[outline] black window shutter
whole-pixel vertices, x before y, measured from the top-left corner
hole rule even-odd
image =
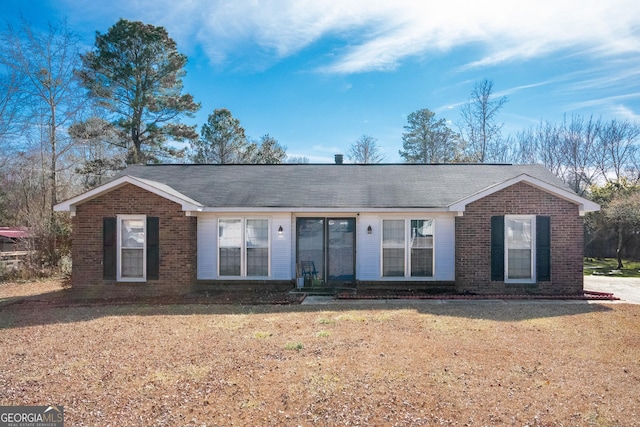
[[[113,217],[103,217],[103,278],[106,280],[116,280],[117,260],[117,218]]]
[[[147,280],[159,280],[159,266],[160,262],[159,255],[159,217],[147,217],[147,234],[146,238],[147,246],[147,272],[146,276]]]
[[[537,281],[549,281],[551,278],[551,256],[550,252],[551,240],[550,217],[546,216],[536,216],[536,267]]]
[[[505,229],[504,220],[504,216],[491,216],[491,281],[504,281],[504,227]]]

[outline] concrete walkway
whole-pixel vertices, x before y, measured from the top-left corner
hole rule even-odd
[[[621,302],[640,304],[640,278],[631,278],[604,276],[585,276],[584,281],[584,290],[612,293],[617,297],[621,299]]]
[[[394,299],[337,299],[332,296],[316,296],[312,295],[306,297],[300,305],[304,305],[363,306],[380,306],[381,308],[388,307],[424,305],[451,305],[474,304],[492,305],[507,304],[513,305],[532,304],[560,305],[597,303],[608,302],[620,302],[618,301],[584,300],[554,299]]]
[[[561,299],[555,300],[537,299],[526,300],[511,299],[469,300],[447,299],[366,299],[360,300],[354,299],[338,300],[331,296],[307,296],[301,304],[306,305],[326,305],[330,304],[347,305],[377,305],[381,306],[423,304],[455,304],[472,303],[495,304],[568,304],[573,303],[582,304],[586,302],[597,303],[623,303],[640,304],[640,278],[628,278],[597,276],[584,276],[584,290],[611,293],[620,300],[612,301],[592,300],[588,301],[580,300],[565,300]]]

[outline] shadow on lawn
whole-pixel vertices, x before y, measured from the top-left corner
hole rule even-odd
[[[167,297],[163,298],[127,299],[106,299],[86,301],[70,299],[68,291],[61,290],[30,297],[0,301],[0,329],[8,329],[42,325],[85,322],[106,317],[121,316],[124,322],[126,317],[135,316],[166,316],[244,314],[343,312],[354,311],[380,311],[414,310],[418,313],[428,315],[454,317],[502,322],[516,322],[533,319],[558,317],[612,311],[612,307],[603,304],[580,301],[547,300],[541,301],[502,300],[450,301],[417,300],[372,301],[343,301],[335,303],[313,305],[285,304],[279,298],[274,297],[275,304],[246,304],[241,301],[222,300],[213,297],[203,298]]]

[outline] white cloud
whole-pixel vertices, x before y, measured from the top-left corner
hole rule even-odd
[[[565,108],[570,111],[573,110],[587,109],[597,107],[607,107],[621,111],[619,102],[635,100],[636,99],[640,99],[640,92],[636,92],[632,93],[628,93],[621,95],[609,96],[601,98],[596,98],[578,102],[569,105]]]
[[[613,117],[617,117],[628,120],[634,122],[640,123],[640,115],[629,108],[625,106],[620,104],[621,105],[616,105],[611,108],[611,112]]]
[[[129,19],[154,19],[156,25],[165,25],[181,46],[199,44],[214,64],[226,64],[231,60],[255,64],[259,67],[268,66],[326,39],[333,41],[331,50],[323,53],[322,64],[313,66],[330,73],[349,73],[395,69],[406,58],[427,56],[462,46],[477,47],[477,56],[465,67],[479,67],[516,60],[529,59],[554,52],[571,50],[601,57],[627,53],[640,54],[640,2],[633,0],[550,0],[524,1],[502,0],[485,1],[449,0],[439,3],[413,0],[273,0],[269,1],[249,0],[153,0],[114,0],[108,4],[112,14],[125,12]]]

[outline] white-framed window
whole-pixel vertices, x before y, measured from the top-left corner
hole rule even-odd
[[[535,282],[536,232],[536,217],[532,215],[511,215],[505,217],[504,225],[505,227],[505,249],[504,253],[505,273],[505,282],[518,282],[520,283]]]
[[[219,218],[218,223],[218,272],[219,276],[258,277],[266,277],[270,276],[269,250],[270,246],[269,220],[261,218]]]
[[[433,277],[434,253],[434,219],[384,219],[382,223],[382,277]]]
[[[405,277],[405,220],[393,220],[383,220],[382,253],[382,277]]]
[[[119,215],[117,218],[117,281],[146,281],[146,252],[147,248],[146,239],[147,234],[146,225],[146,216],[142,215]]]

